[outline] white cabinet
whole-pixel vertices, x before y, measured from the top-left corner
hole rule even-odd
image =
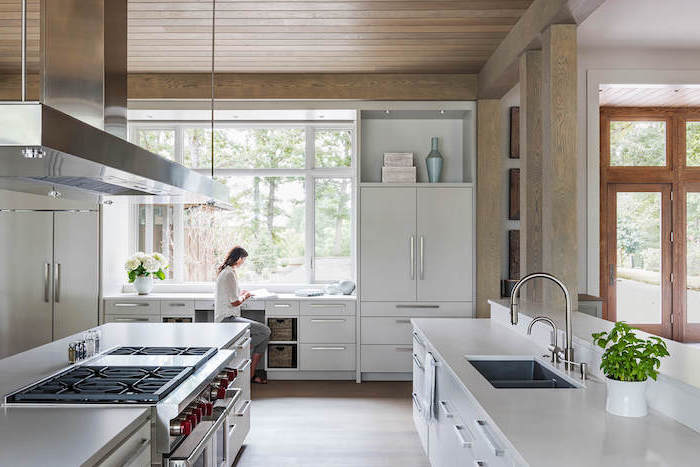
[[[360,227],[361,231],[360,248],[361,280],[362,284],[361,297],[365,300],[416,300],[416,204],[417,194],[415,188],[377,188],[363,188],[361,192],[361,206]]]
[[[361,190],[361,236],[360,251],[361,273],[361,299],[371,301],[472,301],[473,263],[473,194],[471,186],[442,188],[428,187],[414,188],[366,187]]]
[[[151,464],[151,439],[150,420],[146,420],[133,434],[123,441],[106,456],[95,464],[101,467],[143,467]]]

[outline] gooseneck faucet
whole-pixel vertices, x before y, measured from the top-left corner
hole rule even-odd
[[[562,358],[568,370],[575,364],[574,357],[574,350],[572,346],[572,331],[571,308],[571,300],[569,292],[564,283],[554,276],[550,274],[541,272],[536,272],[528,275],[519,280],[513,288],[510,298],[511,325],[518,325],[519,301],[520,290],[524,284],[533,279],[541,278],[550,280],[559,286],[563,293],[565,298],[565,340]]]

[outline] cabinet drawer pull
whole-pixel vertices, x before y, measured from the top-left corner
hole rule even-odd
[[[241,373],[247,370],[250,366],[252,362],[250,359],[245,359],[237,369],[237,373]]]
[[[239,417],[243,417],[249,409],[251,405],[251,400],[246,400],[242,405],[242,406],[236,413],[235,411],[235,416]]]
[[[150,303],[116,303],[112,306],[119,307],[148,307]]]
[[[310,307],[313,308],[345,308],[345,304],[311,304]]]
[[[398,319],[394,321],[398,324],[410,324],[410,320],[408,319]]]
[[[239,343],[235,344],[235,348],[239,350],[243,350],[244,349],[251,343],[252,339],[250,336],[248,336]]]
[[[147,322],[150,320],[147,318],[115,318],[110,321],[119,322]]]
[[[324,347],[313,347],[310,349],[315,350],[332,350],[337,351],[346,350],[346,347],[342,346],[334,347],[326,346],[322,346]]]
[[[479,460],[475,460],[473,465],[475,466],[473,467],[487,467],[487,463],[484,461]]]
[[[341,322],[345,322],[347,320],[343,319],[312,319],[309,321],[317,323]]]
[[[495,438],[491,433],[487,426],[487,422],[483,420],[476,420],[475,423],[478,429],[489,446],[489,450],[496,456],[504,456],[504,450],[498,444]]]
[[[453,418],[454,414],[450,411],[447,402],[448,401],[442,400],[440,402],[439,400],[439,405],[440,409],[444,412],[446,418]]]
[[[437,309],[441,307],[438,305],[431,305],[411,304],[398,304],[394,306],[399,309]]]
[[[413,392],[412,395],[413,402],[416,407],[421,414],[423,411],[423,409],[417,393]]]
[[[184,303],[170,303],[169,306],[172,307],[184,307],[187,305]]]
[[[473,444],[473,438],[471,434],[465,425],[453,425],[453,429],[457,437],[460,447],[465,448],[471,448]],[[468,439],[464,436],[468,432],[470,439]]]
[[[425,345],[424,343],[421,339],[416,331],[415,331],[411,334],[413,334],[413,338],[421,347],[425,347]]]
[[[274,304],[273,307],[278,308],[289,308],[292,306],[289,304]]]
[[[395,350],[399,352],[412,352],[413,349],[410,347],[395,347]]]
[[[424,366],[423,365],[420,361],[416,353],[413,354],[413,359],[416,365],[420,370],[424,370]]]

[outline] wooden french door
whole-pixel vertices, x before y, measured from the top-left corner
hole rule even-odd
[[[607,188],[607,210],[606,214],[607,238],[607,318],[614,321],[624,321],[637,328],[663,337],[672,338],[673,334],[672,312],[673,308],[672,272],[673,266],[673,252],[671,239],[672,223],[672,185],[652,183],[608,183]],[[700,308],[698,309],[697,318],[700,326]],[[697,217],[700,224],[700,209]],[[700,307],[700,293],[697,301]]]
[[[675,307],[678,311],[678,325],[674,331],[677,339],[686,342],[700,342],[700,181],[685,182],[679,194],[677,211],[683,228],[679,228],[674,243],[676,255],[679,259],[676,266],[678,280],[675,281],[674,296]]]

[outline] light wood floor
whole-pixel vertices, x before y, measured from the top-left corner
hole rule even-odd
[[[266,385],[254,385],[251,411],[251,430],[234,466],[240,467],[275,467],[280,466],[331,467],[338,466],[425,467],[429,466],[413,424],[411,400],[411,382],[370,382],[359,384],[348,381],[271,381]]]

